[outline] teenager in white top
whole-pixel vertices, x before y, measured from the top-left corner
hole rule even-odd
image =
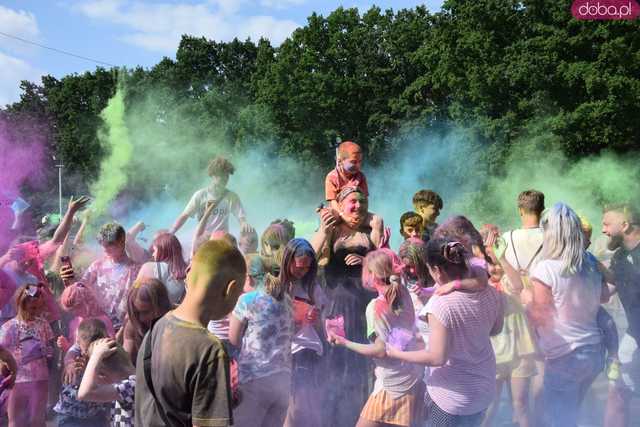
[[[228,231],[228,219],[230,213],[234,215],[238,221],[242,230],[250,230],[251,226],[247,223],[244,209],[237,194],[226,188],[230,176],[234,173],[235,169],[231,162],[223,157],[218,156],[210,161],[208,168],[208,173],[211,178],[211,184],[195,192],[182,213],[176,220],[170,231],[175,234],[184,224],[189,217],[195,217],[199,220],[203,217],[208,207],[213,207],[205,230],[208,235],[215,231]]]

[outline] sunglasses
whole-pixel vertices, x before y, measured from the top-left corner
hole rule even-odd
[[[44,285],[40,283],[38,284],[27,285],[25,292],[26,295],[31,298],[35,298],[39,296],[41,291],[44,286]]]

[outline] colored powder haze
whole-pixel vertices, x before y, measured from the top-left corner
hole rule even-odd
[[[149,226],[145,236],[148,240],[157,229],[169,229],[194,192],[208,184],[206,169],[208,159],[219,154],[228,155],[237,169],[229,182],[229,188],[239,194],[247,212],[249,222],[261,233],[272,220],[285,217],[295,222],[298,237],[310,238],[319,223],[314,210],[323,199],[324,176],[329,170],[312,169],[293,158],[275,156],[258,144],[253,148],[235,151],[222,143],[226,124],[221,121],[216,129],[199,129],[197,115],[191,116],[188,109],[177,106],[168,114],[154,94],[124,111],[123,91],[119,90],[102,115],[106,125],[100,140],[106,136],[112,153],[103,163],[99,180],[94,186],[94,207],[105,208],[127,185],[152,189],[150,202],[132,200],[125,195],[116,200],[112,214],[127,227],[141,219]],[[630,188],[640,175],[637,156],[620,157],[610,153],[572,163],[552,147],[553,136],[531,132],[531,136],[515,143],[502,176],[490,176],[486,164],[487,148],[475,140],[468,129],[452,129],[438,133],[420,132],[411,137],[403,137],[401,147],[390,159],[375,167],[365,161],[364,170],[370,185],[370,210],[383,216],[392,231],[392,247],[397,248],[400,242],[398,221],[402,213],[412,209],[411,199],[414,192],[422,188],[432,189],[441,194],[446,204],[439,220],[454,214],[464,213],[479,227],[488,221],[507,229],[518,226],[516,199],[519,191],[532,188],[545,192],[548,207],[557,201],[564,201],[590,220],[598,234],[603,202],[627,199]],[[196,221],[191,218],[178,234],[188,247]],[[238,228],[235,219],[230,219],[231,232],[237,234]]]
[[[21,196],[26,197],[21,193],[23,186],[28,186],[32,189],[41,188],[44,183],[45,145],[46,137],[39,131],[39,127],[25,119],[16,119],[10,123],[4,119],[0,117],[0,253],[4,252],[11,239],[16,236],[9,230],[13,227],[14,215],[11,206],[14,200]]]

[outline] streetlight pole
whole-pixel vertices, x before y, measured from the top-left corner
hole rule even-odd
[[[58,179],[59,199],[59,212],[60,218],[62,218],[63,212],[62,191],[62,173],[63,165],[61,161],[60,164],[56,165],[58,169]]]

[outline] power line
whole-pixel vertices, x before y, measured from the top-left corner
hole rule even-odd
[[[35,42],[28,40],[9,34],[0,31],[0,35],[23,42],[24,43],[34,45],[46,49],[59,53],[80,59],[111,67],[117,67],[116,65],[112,64],[102,61],[79,55],[66,51],[48,46]]]

